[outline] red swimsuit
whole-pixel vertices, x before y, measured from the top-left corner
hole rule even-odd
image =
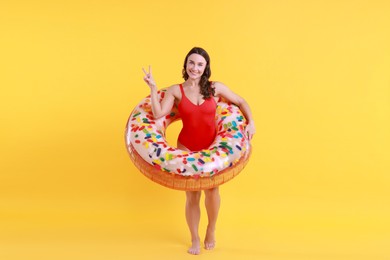
[[[217,105],[213,97],[206,99],[202,104],[198,105],[193,104],[189,99],[185,96],[182,84],[180,84],[180,88],[182,96],[181,100],[178,105],[178,109],[183,123],[183,127],[180,133],[178,138],[179,142],[187,148],[192,151],[197,151],[208,148],[214,140],[216,135],[216,124],[215,119],[216,109]]]

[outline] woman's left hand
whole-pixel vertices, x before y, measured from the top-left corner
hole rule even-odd
[[[251,140],[256,131],[255,128],[253,121],[249,122],[245,129],[246,133],[247,136],[249,140]]]

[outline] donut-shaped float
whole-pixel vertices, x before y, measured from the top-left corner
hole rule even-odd
[[[210,189],[225,183],[235,177],[245,166],[249,159],[251,151],[251,145],[245,133],[246,120],[242,113],[236,105],[222,100],[218,100],[216,113],[217,135],[214,141],[209,148],[198,151],[186,151],[170,146],[167,142],[165,136],[165,130],[171,123],[181,118],[175,105],[167,116],[158,119],[154,119],[151,107],[150,94],[140,102],[132,111],[127,122],[125,132],[125,143],[131,159],[137,168],[147,177],[155,182],[172,189],[193,191],[198,190]],[[166,89],[161,89],[158,93],[160,102],[164,97]]]

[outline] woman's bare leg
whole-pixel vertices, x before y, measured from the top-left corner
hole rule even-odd
[[[188,249],[188,253],[198,255],[196,254],[200,254],[200,239],[198,231],[199,227],[200,217],[200,203],[201,191],[186,191],[186,201],[185,212],[187,224],[189,228],[191,235],[192,246]],[[177,144],[177,148],[183,150],[190,151],[178,141]]]
[[[219,187],[217,187],[207,190],[203,191],[205,192],[205,204],[208,216],[208,224],[205,238],[204,242],[205,246],[205,249],[209,250],[214,249],[215,245],[215,234],[216,224],[220,206],[220,200]]]
[[[198,231],[200,219],[200,207],[199,202],[200,204],[201,191],[186,191],[186,206],[185,211],[187,223],[190,230],[191,236],[192,246],[188,249],[188,253],[196,255],[200,253],[200,239]]]

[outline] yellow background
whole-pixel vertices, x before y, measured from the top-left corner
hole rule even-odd
[[[184,193],[162,187],[145,178],[131,163],[124,146],[124,127],[131,110],[148,92],[141,68],[152,65],[155,78],[160,88],[181,82],[181,71],[186,53],[194,46],[204,47],[211,56],[212,80],[222,81],[251,104],[257,128],[251,160],[243,172],[232,181],[221,186],[222,203],[217,232],[217,249],[210,252],[203,250],[202,259],[390,259],[390,133],[390,3],[384,0],[362,1],[249,1],[164,1],[150,0],[146,1],[0,1],[0,8],[0,154],[0,259],[185,259],[191,257],[185,252],[190,239],[184,217]],[[200,234],[204,236],[206,216],[203,204]],[[178,130],[178,125],[169,129],[171,143]]]

